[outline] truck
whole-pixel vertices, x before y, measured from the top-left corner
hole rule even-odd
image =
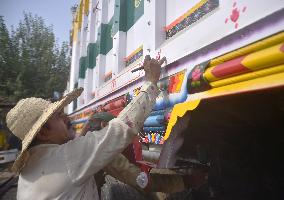
[[[158,85],[160,92],[153,109],[137,138],[129,148],[128,157],[146,173],[147,177],[160,176],[162,181],[164,175],[176,174],[191,177],[191,181],[199,187],[192,187],[176,195],[183,199],[284,199],[284,193],[284,64],[284,0],[184,0],[180,1],[170,0],[80,0],[74,15],[71,37],[72,55],[70,77],[67,90],[70,91],[78,87],[84,87],[84,93],[66,108],[78,133],[93,111],[98,112],[107,111],[116,116],[138,93],[143,83],[144,71],[136,69],[142,66],[146,54],[158,60],[165,56],[167,61],[162,67],[162,73]]]

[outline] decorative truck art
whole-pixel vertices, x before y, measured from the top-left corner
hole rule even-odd
[[[163,185],[163,175],[180,175],[198,187],[192,187],[178,194],[167,194],[168,198],[195,199],[283,199],[284,195],[283,191],[284,114],[284,0],[261,1],[257,0],[186,0],[182,1],[168,0],[81,0],[74,15],[71,35],[72,59],[68,92],[79,86],[84,88],[83,94],[67,108],[74,127],[78,134],[92,112],[109,112],[116,116],[124,109],[139,92],[144,80],[144,71],[136,69],[142,66],[145,55],[160,59],[166,56],[167,62],[162,67],[162,73],[158,86],[161,92],[150,115],[146,120],[135,141],[125,152],[126,156],[144,172],[147,180],[154,176],[159,176]]]

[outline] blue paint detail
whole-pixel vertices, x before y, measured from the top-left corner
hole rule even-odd
[[[157,135],[156,133],[155,144],[159,144],[160,142],[161,137],[158,133]]]
[[[179,93],[172,94],[168,94],[165,92],[161,92],[157,99],[156,98],[156,103],[153,109],[154,111],[161,110],[171,107],[173,107],[175,104],[184,102],[187,98],[187,92],[185,86],[182,91]]]
[[[81,119],[75,120],[71,122],[72,125],[81,124],[79,123],[84,123],[89,119],[83,118]]]
[[[149,127],[154,127],[163,126],[165,124],[165,120],[164,115],[157,115],[155,116],[151,116],[146,119],[144,123],[144,126]]]
[[[165,129],[165,126],[161,126],[157,127],[143,127],[143,131],[147,133],[152,132],[162,132],[163,131],[164,133]]]
[[[149,116],[162,115],[164,115],[166,111],[167,110],[158,110],[156,111],[152,111]]]

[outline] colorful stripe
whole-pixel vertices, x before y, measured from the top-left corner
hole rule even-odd
[[[282,44],[276,45],[269,48],[264,49],[248,55],[249,56],[246,56],[242,62],[243,65],[250,69],[254,71],[259,69],[278,65],[284,63],[284,52],[280,50],[282,49],[281,48],[284,44],[283,42]]]
[[[183,15],[177,19],[165,28],[166,34],[166,39],[167,39],[173,36],[182,30],[191,25],[195,23],[200,19],[215,9],[219,6],[219,1],[217,0],[202,0],[192,8]]]
[[[254,43],[245,47],[239,49],[216,58],[212,59],[209,64],[209,67],[215,66],[217,65],[233,59],[242,56],[247,55],[254,52],[276,45],[283,42],[284,40],[284,32],[282,32],[280,33],[270,37]]]
[[[244,55],[243,57],[237,58],[219,65],[215,67],[211,70],[211,73],[214,77],[219,78],[223,78],[231,75],[245,73],[251,70],[242,65],[242,60],[244,59]],[[210,80],[211,79],[205,76],[208,79],[206,80]]]
[[[170,94],[173,93],[178,93],[180,92],[184,77],[185,73],[185,71],[180,71],[182,72],[179,72],[171,76],[170,75],[169,82],[168,91]]]
[[[126,67],[130,65],[143,56],[143,45],[141,46],[130,54],[130,55],[125,58],[125,63]]]
[[[209,0],[202,0],[193,7],[190,9],[185,13],[181,16],[179,17],[169,25],[165,28],[167,32],[170,28],[171,29],[186,18],[207,2]]]
[[[171,115],[167,128],[164,139],[168,139],[172,129],[176,123],[178,118],[184,116],[187,111],[191,111],[196,109],[202,99],[206,99],[215,97],[228,95],[241,93],[253,91],[262,89],[266,89],[278,87],[284,87],[284,72],[280,72],[282,73],[277,73],[253,79],[232,84],[214,88],[206,91],[190,95],[187,100],[187,102],[176,104],[173,109]]]
[[[268,68],[252,72],[229,78],[217,81],[212,82],[209,84],[213,87],[219,87],[244,81],[261,77],[267,76],[273,74],[280,73],[284,72],[284,65],[279,65],[279,66]]]
[[[282,49],[284,43],[282,43],[253,53],[225,62],[216,66],[211,67],[207,69],[203,75],[207,81],[211,82],[230,77],[241,74],[246,73],[250,71],[255,71],[260,69],[278,65],[284,63],[284,53]]]

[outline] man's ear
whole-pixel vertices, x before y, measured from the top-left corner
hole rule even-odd
[[[108,124],[109,123],[105,121],[101,121],[101,128],[103,128],[107,126]]]
[[[45,142],[49,141],[49,137],[48,130],[46,127],[42,127],[38,134],[37,133],[36,139],[40,142]]]

